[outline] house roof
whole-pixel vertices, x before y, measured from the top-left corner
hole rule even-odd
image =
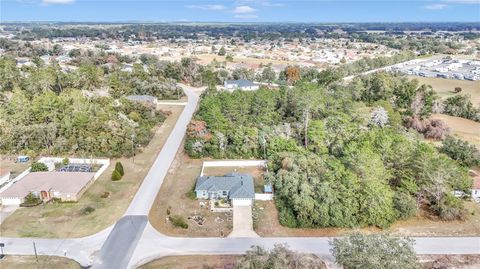
[[[255,196],[253,179],[250,175],[235,173],[231,173],[224,176],[203,176],[198,178],[195,188],[195,191],[229,191],[229,198],[249,198],[253,199]]]
[[[31,192],[46,191],[57,191],[61,193],[71,193],[76,194],[93,178],[95,173],[87,172],[31,172],[4,191],[0,194],[0,198],[23,198]]]
[[[238,87],[247,87],[256,86],[256,84],[249,80],[244,79],[240,79],[238,80],[227,80],[226,83],[228,85],[236,85]]]

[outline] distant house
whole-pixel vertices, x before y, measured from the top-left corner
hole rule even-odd
[[[237,80],[227,80],[224,82],[224,86],[226,90],[232,91],[236,89],[237,89],[248,91],[257,90],[259,89],[259,85],[258,85],[253,82],[249,80],[244,79],[241,79]]]
[[[127,99],[134,102],[137,102],[150,105],[154,105],[156,106],[158,102],[158,100],[156,97],[148,95],[130,95],[125,98]]]
[[[0,198],[3,205],[21,204],[29,193],[36,195],[44,201],[48,201],[54,198],[57,198],[63,201],[77,201],[82,195],[88,187],[94,180],[95,173],[91,172],[61,172],[53,171],[51,172],[33,172],[28,174],[20,180],[16,182],[0,194]]]
[[[230,173],[223,176],[202,176],[197,179],[195,190],[197,199],[220,199],[225,198],[231,200],[233,205],[252,205],[255,195],[253,178],[249,175],[236,173]]]

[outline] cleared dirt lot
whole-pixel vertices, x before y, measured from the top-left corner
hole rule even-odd
[[[174,126],[183,108],[182,106],[165,106],[161,108],[172,112],[161,126],[156,128],[155,135],[147,146],[143,148],[141,153],[137,154],[134,159],[130,158],[112,159],[110,166],[86,192],[77,203],[51,203],[29,208],[20,208],[0,225],[0,231],[3,236],[22,237],[45,237],[49,238],[68,237],[79,237],[89,235],[99,231],[111,225],[123,214],[156,157]],[[113,182],[110,178],[116,161],[121,161],[124,167],[125,174],[121,181]],[[95,208],[94,212],[86,214],[84,209],[89,206]]]
[[[462,89],[461,95],[467,94],[470,95],[472,103],[478,107],[480,107],[480,81],[455,80],[455,79],[432,78],[428,78],[415,76],[408,76],[412,79],[416,79],[422,84],[427,84],[431,85],[437,94],[444,99],[456,95],[454,91],[455,87],[461,87]]]
[[[440,119],[444,121],[451,129],[451,133],[461,139],[469,142],[477,146],[478,149],[480,149],[480,122],[476,122],[471,120],[466,119],[442,114],[432,114],[432,118],[436,119]]]
[[[446,222],[430,218],[420,212],[417,216],[405,221],[398,221],[387,230],[383,230],[373,227],[361,228],[363,232],[371,233],[384,232],[386,231],[394,235],[411,236],[480,236],[480,205],[473,202],[466,202],[465,205],[470,214],[467,221],[454,221]],[[352,229],[328,228],[306,229],[295,229],[282,226],[278,220],[278,212],[273,201],[265,202],[259,202],[257,201],[253,212],[254,218],[254,227],[256,232],[261,236],[333,236],[340,235],[352,232]]]
[[[5,256],[0,262],[0,268],[5,269],[36,269],[40,268],[57,269],[78,269],[82,268],[79,264],[72,260],[66,258],[51,256],[38,256],[38,266],[36,261],[35,256]]]

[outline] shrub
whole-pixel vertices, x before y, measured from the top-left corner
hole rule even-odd
[[[38,205],[42,203],[42,200],[37,196],[32,193],[30,193],[24,198],[24,202],[19,206],[26,207],[30,207]]]
[[[115,169],[112,173],[111,178],[112,181],[119,181],[122,177],[122,175],[116,170]]]
[[[120,173],[121,176],[125,175],[124,174],[124,170],[123,166],[121,162],[116,162],[115,169],[116,170]]]
[[[454,91],[456,92],[454,93],[459,93],[463,90],[462,89],[461,87],[455,87]]]
[[[110,192],[106,192],[102,193],[103,194],[99,197],[104,198],[108,198],[110,194]]]
[[[414,198],[410,195],[408,193],[397,191],[394,196],[393,200],[394,204],[394,207],[400,219],[407,219],[416,214],[417,208],[416,202]]]
[[[439,204],[435,205],[434,208],[442,220],[450,221],[453,220],[465,220],[467,213],[468,213],[460,199],[456,197],[451,194],[447,194],[440,200]]]
[[[177,215],[173,215],[169,216],[169,219],[175,227],[179,227],[183,229],[188,229],[188,225],[184,217]]]
[[[84,207],[81,211],[80,214],[83,215],[87,215],[93,213],[95,210],[96,209],[90,206],[86,206],[88,207]]]
[[[467,141],[463,141],[459,139],[452,137],[447,137],[443,142],[442,146],[440,149],[441,152],[444,153],[461,164],[468,167],[476,166],[480,165],[480,151],[476,149],[474,145],[469,144]]]
[[[31,165],[31,169],[30,172],[39,172],[48,171],[48,166],[47,168],[46,164],[40,162],[36,162]]]
[[[64,165],[68,165],[70,163],[69,158],[65,158],[62,160],[62,164]]]

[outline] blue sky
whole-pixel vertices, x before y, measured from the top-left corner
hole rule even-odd
[[[403,0],[378,0],[374,1],[352,0],[339,0],[335,1],[321,0],[226,0],[220,1],[154,0],[20,0],[0,0],[0,22],[13,21],[93,21],[97,22],[120,21],[144,21],[167,22],[189,21],[206,22],[406,22],[457,21],[480,22],[480,0],[425,0],[421,1]]]

